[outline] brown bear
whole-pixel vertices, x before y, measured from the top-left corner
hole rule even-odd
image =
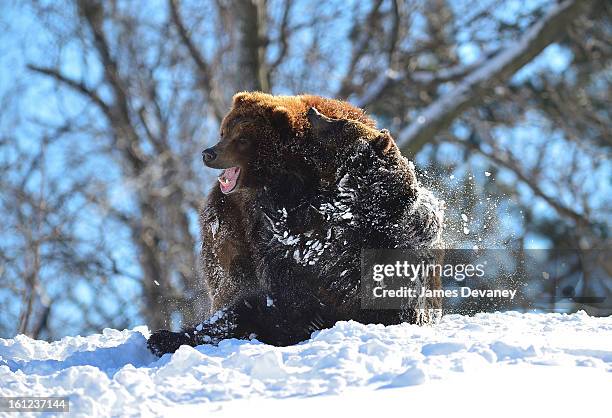
[[[201,212],[200,221],[203,246],[203,260],[204,276],[209,282],[213,312],[225,305],[245,289],[240,279],[240,287],[226,277],[254,276],[253,253],[258,248],[249,248],[254,242],[249,237],[257,236],[260,227],[254,214],[261,212],[255,197],[263,192],[275,194],[275,204],[281,206],[281,201],[289,207],[308,200],[320,187],[322,181],[321,168],[329,158],[323,153],[304,155],[304,145],[315,143],[307,114],[308,109],[315,107],[330,117],[358,120],[369,126],[375,127],[375,122],[366,116],[363,111],[345,102],[310,95],[294,96],[274,96],[257,92],[245,92],[234,95],[233,106],[222,122],[219,143],[203,152],[203,160],[208,167],[225,169],[219,177],[219,187],[213,188]],[[225,285],[218,284],[222,279]]]
[[[158,330],[148,341],[149,348],[157,355],[175,351],[181,344],[196,345],[228,338],[256,338],[265,343],[287,345],[307,339],[312,331],[332,326],[336,321],[353,319],[366,323],[395,324],[404,321],[426,323],[432,319],[427,310],[410,307],[401,311],[370,311],[359,309],[359,256],[362,248],[430,248],[438,242],[442,224],[441,213],[434,198],[418,185],[413,166],[402,156],[388,132],[375,130],[375,123],[360,110],[344,102],[312,96],[273,96],[261,93],[240,93],[235,96],[233,107],[222,123],[219,144],[202,152],[206,166],[224,169],[201,212],[202,266],[211,294],[213,315],[203,323],[179,333]],[[439,282],[431,281],[426,286],[438,289]],[[420,307],[437,308],[435,301]]]

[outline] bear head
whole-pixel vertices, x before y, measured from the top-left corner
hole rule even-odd
[[[324,164],[326,157],[318,151],[328,149],[320,146],[322,141],[312,139],[312,125],[307,114],[309,109],[315,106],[328,117],[353,119],[361,121],[366,126],[375,126],[375,122],[367,117],[363,111],[345,102],[310,95],[292,96],[275,96],[258,92],[244,92],[234,95],[232,109],[224,118],[221,125],[219,142],[214,146],[203,151],[203,159],[206,166],[224,170],[219,179],[221,191],[226,195],[242,188],[259,188],[276,184],[313,184],[320,181],[321,168]]]
[[[359,142],[368,144],[376,154],[381,157],[398,158],[402,156],[400,151],[388,130],[384,129],[380,130],[374,128],[357,120],[342,118],[332,118],[325,115],[318,111],[315,107],[311,107],[307,113],[307,117],[310,123],[312,136],[311,147],[321,149],[320,153],[326,156],[327,161],[342,161],[347,155],[355,144]]]
[[[307,113],[311,128],[311,136],[310,147],[317,150],[311,154],[324,156],[317,164],[320,177],[329,184],[339,183],[348,174],[353,180],[369,178],[383,184],[385,188],[396,187],[397,195],[404,193],[408,195],[413,195],[417,182],[413,164],[404,157],[388,130],[384,129],[380,130],[356,120],[341,118],[332,118],[323,114],[313,107]]]

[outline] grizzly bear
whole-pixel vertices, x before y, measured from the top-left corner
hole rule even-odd
[[[433,321],[432,309],[438,311],[438,301],[423,301],[400,310],[363,310],[359,304],[360,255],[363,248],[432,248],[439,242],[442,225],[441,211],[435,198],[418,184],[413,166],[402,155],[388,132],[376,130],[374,122],[361,110],[345,102],[313,96],[273,96],[261,93],[239,93],[234,98],[232,109],[222,122],[219,143],[203,152],[204,163],[209,167],[223,169],[218,185],[210,193],[200,215],[202,239],[201,261],[203,273],[210,290],[212,315],[203,323],[176,333],[164,330],[155,332],[148,341],[149,348],[157,355],[175,351],[182,344],[216,343],[225,338],[254,338],[273,345],[290,345],[307,339],[313,331],[333,326],[339,320],[355,320],[365,323],[397,324],[401,322],[424,323]],[[439,282],[428,277],[425,287],[440,288]]]

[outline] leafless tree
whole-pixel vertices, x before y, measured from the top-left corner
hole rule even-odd
[[[4,300],[21,295],[11,311],[21,318],[16,328],[5,324],[2,332],[40,333],[36,321],[55,315],[53,305],[44,301],[48,260],[40,245],[63,252],[63,273],[72,270],[116,284],[126,276],[137,283],[141,293],[136,304],[141,318],[153,329],[197,321],[206,309],[206,292],[198,275],[196,214],[200,201],[212,183],[212,174],[200,168],[199,150],[216,140],[217,128],[236,90],[259,90],[281,94],[313,93],[345,99],[364,107],[392,132],[406,155],[416,160],[424,179],[448,199],[450,242],[459,246],[523,245],[530,233],[552,242],[579,242],[584,249],[609,245],[610,197],[597,195],[610,171],[609,69],[611,56],[610,6],[603,0],[540,1],[516,11],[504,0],[461,2],[413,0],[375,0],[351,3],[332,1],[323,4],[296,0],[221,0],[202,2],[170,0],[143,4],[129,1],[73,0],[55,2],[33,1],[4,6],[30,24],[27,29],[5,20],[7,45],[23,53],[24,72],[12,75],[24,91],[43,91],[58,104],[48,107],[44,124],[21,118],[3,127],[27,126],[36,133],[33,148],[20,136],[2,141],[4,154],[19,153],[23,168],[16,171],[14,159],[5,158],[2,212],[12,214],[14,223],[7,236],[21,236],[18,246],[10,238],[1,248]],[[76,163],[53,184],[38,180],[39,189],[19,186],[46,172],[40,157],[55,140],[62,142],[57,152]],[[77,229],[89,216],[99,220],[98,230],[77,238],[68,230],[58,236],[43,231],[54,218]],[[561,73],[542,62],[551,48],[557,48],[557,56],[567,57]],[[464,235],[460,213],[470,213],[473,232]],[[129,248],[124,262],[111,262],[120,248]],[[65,204],[77,197],[93,214],[85,216],[79,205]],[[33,102],[26,96],[18,98],[28,110]],[[34,315],[36,302],[49,307]],[[114,224],[117,232],[104,229],[104,221]],[[6,101],[17,102],[16,95],[3,94]],[[85,252],[74,240],[93,246]],[[28,29],[45,36],[28,38]],[[11,111],[23,116],[23,108]]]

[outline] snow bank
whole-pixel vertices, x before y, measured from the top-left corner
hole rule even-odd
[[[584,314],[524,314],[509,312],[474,316],[448,315],[436,327],[363,325],[355,322],[340,322],[333,328],[315,333],[310,340],[292,347],[277,348],[256,342],[227,340],[217,346],[183,347],[174,354],[157,359],[148,352],[145,345],[148,330],[144,327],[124,331],[104,330],[103,334],[86,337],[67,337],[51,344],[22,336],[0,342],[0,396],[70,396],[71,412],[84,416],[101,415],[132,415],[217,414],[229,416],[257,411],[256,416],[309,415],[342,406],[343,411],[363,416],[366,412],[455,413],[463,409],[473,415],[535,415],[535,409],[549,416],[553,410],[559,417],[592,410],[600,413],[607,410],[604,401],[612,390],[612,317],[596,318]]]

